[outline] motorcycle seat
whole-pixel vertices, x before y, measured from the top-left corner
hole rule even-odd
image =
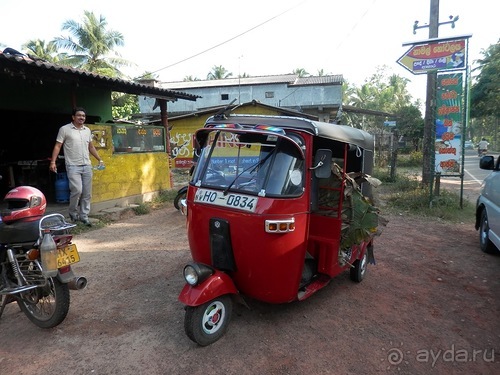
[[[40,219],[28,221],[29,220],[19,220],[12,223],[7,224],[4,222],[0,222],[0,244],[10,244],[8,245],[17,244],[30,243],[32,244],[38,240],[39,236],[39,223]]]

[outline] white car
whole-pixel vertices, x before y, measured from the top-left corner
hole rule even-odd
[[[481,191],[476,204],[476,219],[475,228],[479,230],[480,247],[483,252],[489,253],[493,253],[500,250],[500,164],[500,155],[495,162],[494,156],[488,155],[480,158],[480,168],[493,171],[485,179],[481,188]]]

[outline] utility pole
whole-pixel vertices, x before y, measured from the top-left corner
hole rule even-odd
[[[437,76],[436,71],[427,73],[426,106],[424,124],[423,149],[422,185],[429,186],[432,188],[434,175],[434,161],[435,125],[436,90]],[[439,0],[430,0],[429,37],[429,39],[436,38],[438,37],[439,20]]]
[[[437,71],[429,71],[427,75],[426,104],[424,124],[423,151],[422,185],[430,187],[432,197],[432,189],[434,181],[435,161],[435,143],[436,95]],[[430,8],[429,25],[418,26],[419,21],[415,21],[414,27],[414,35],[417,29],[429,27],[429,39],[438,39],[438,30],[440,25],[450,24],[453,29],[459,17],[450,16],[450,21],[439,23],[439,0],[430,0]]]

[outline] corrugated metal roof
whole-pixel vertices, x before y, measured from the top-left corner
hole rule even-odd
[[[325,76],[316,76],[304,77],[300,77],[290,86],[320,85],[339,85],[343,83],[343,75],[327,75]]]
[[[137,95],[141,95],[169,100],[174,100],[181,99],[194,101],[201,96],[186,93],[173,91],[158,87],[151,86],[117,78],[113,78],[65,66],[53,64],[40,59],[31,58],[25,55],[9,54],[0,52],[0,74],[19,77],[23,79],[32,79],[58,81],[62,80],[99,88],[106,88],[114,91]]]
[[[342,84],[343,80],[343,75],[318,76],[314,77],[299,77],[295,74],[287,74],[285,75],[275,75],[239,78],[230,78],[215,80],[208,80],[173,82],[161,82],[161,87],[168,89],[182,90],[198,88],[223,87],[232,86],[256,85],[277,84],[281,83],[293,86],[298,85],[327,85]]]

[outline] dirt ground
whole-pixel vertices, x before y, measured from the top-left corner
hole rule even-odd
[[[250,309],[236,304],[228,332],[221,340],[207,347],[200,347],[188,339],[183,330],[184,309],[177,297],[183,286],[182,268],[190,258],[185,231],[185,218],[172,208],[164,208],[143,216],[129,217],[104,228],[77,235],[74,241],[81,252],[81,262],[73,266],[77,273],[88,277],[90,283],[84,291],[72,291],[70,312],[62,324],[52,330],[42,330],[30,323],[15,304],[9,304],[0,321],[0,374],[72,374],[254,374],[500,374],[500,256],[483,254],[478,246],[478,235],[470,221],[456,225],[401,215],[387,216],[389,223],[375,243],[376,265],[370,265],[366,279],[358,284],[350,281],[348,272],[332,280],[329,285],[305,301],[283,305],[271,305],[249,300]]]

